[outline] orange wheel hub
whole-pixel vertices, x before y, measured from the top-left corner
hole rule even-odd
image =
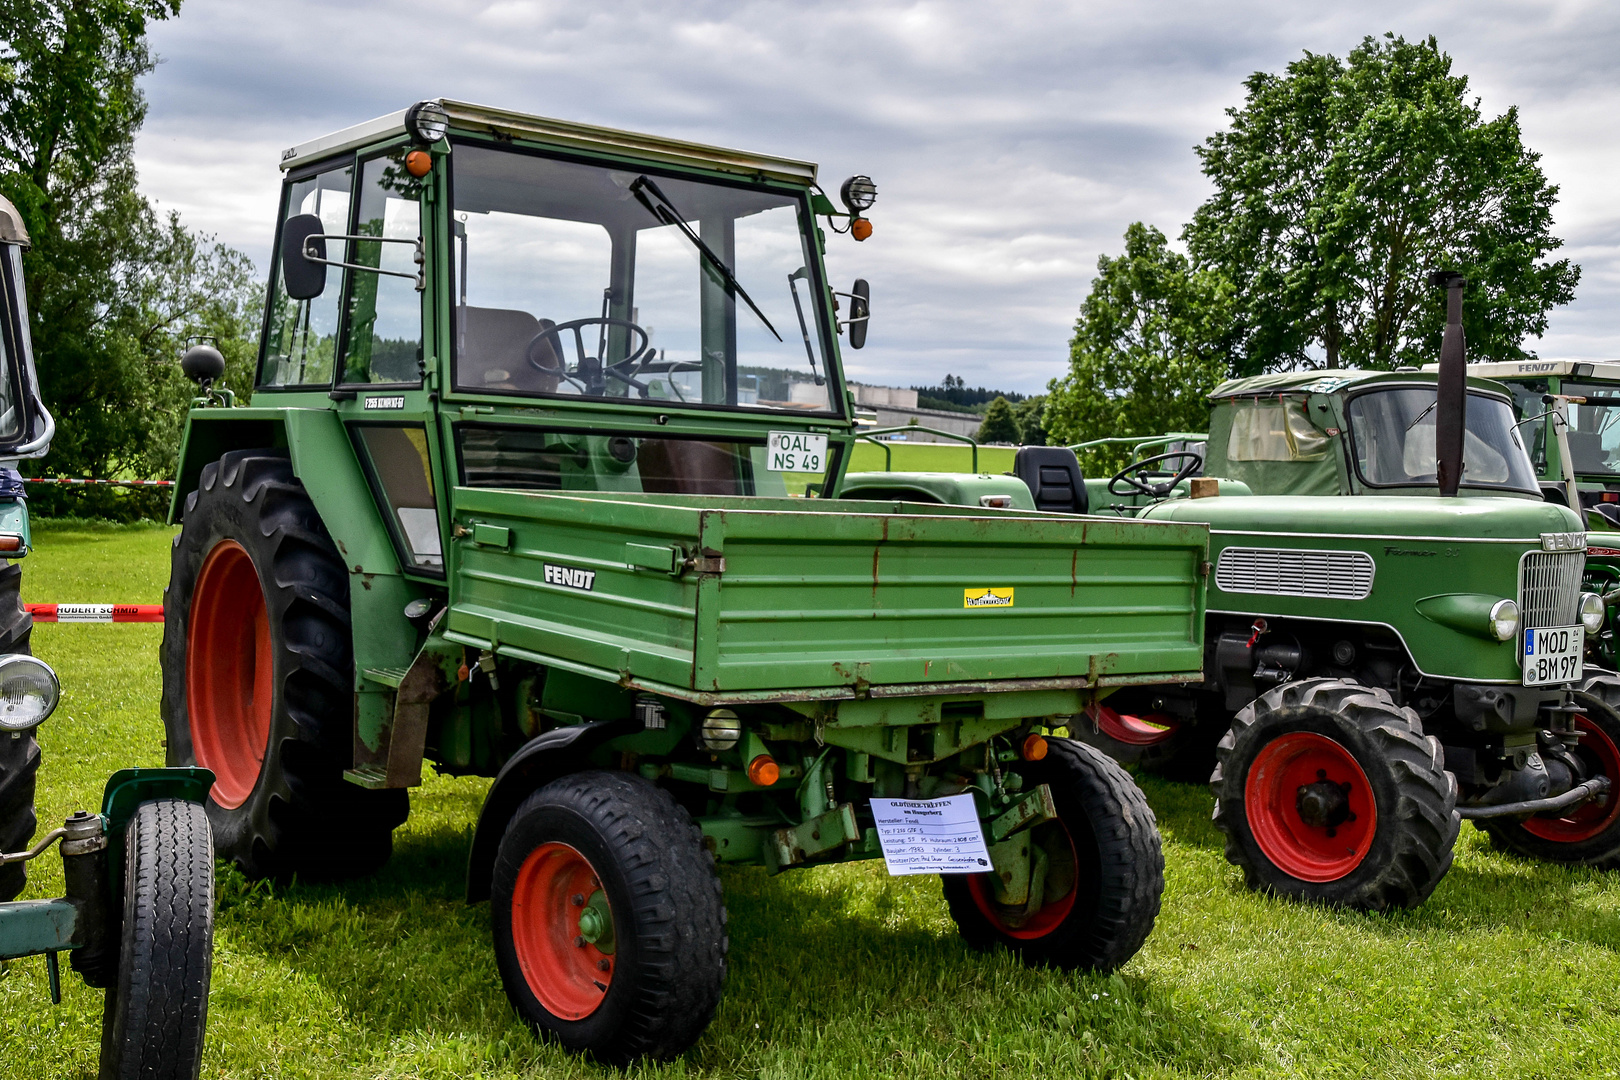
[[[582,1020],[598,1010],[612,982],[616,950],[612,914],[599,878],[589,861],[575,848],[560,842],[547,842],[532,850],[519,870],[513,890],[511,920],[514,951],[529,989],[550,1014],[565,1020]]]
[[[218,543],[205,559],[194,588],[187,630],[186,694],[193,750],[197,764],[212,770],[216,777],[210,796],[215,803],[228,810],[242,806],[257,784],[268,746],[273,700],[273,655],[264,595],[257,573],[248,552],[232,539]]]

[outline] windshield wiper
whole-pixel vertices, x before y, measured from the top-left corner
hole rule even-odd
[[[1438,395],[1436,401],[1429,404],[1418,414],[1405,430],[1409,432],[1431,412],[1436,408],[1438,401]]]
[[[645,208],[664,224],[677,226],[721,278],[728,293],[743,300],[779,342],[785,340],[737,280],[728,266],[701,238],[653,181],[645,175],[640,175],[630,184],[629,190]]]

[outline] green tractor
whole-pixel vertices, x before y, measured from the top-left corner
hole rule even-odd
[[[72,968],[92,987],[105,989],[100,1074],[103,1080],[195,1080],[201,1062],[212,954],[214,859],[208,822],[201,803],[212,779],[204,769],[126,769],[108,778],[99,813],[76,812],[36,841],[35,791],[41,756],[36,731],[57,707],[60,689],[53,669],[30,654],[32,619],[20,601],[21,562],[32,547],[23,484],[15,464],[47,453],[56,427],[38,395],[21,255],[30,241],[13,204],[0,196],[0,551],[6,561],[0,571],[0,964],[43,954],[52,1001],[60,1003],[60,953],[68,952]],[[61,898],[22,900],[28,865],[59,841],[66,889]],[[25,1075],[27,1062],[9,1062],[8,1075]]]
[[[1620,667],[1620,642],[1617,638],[1616,616],[1620,613],[1620,363],[1528,360],[1471,364],[1469,373],[1503,383],[1511,390],[1524,437],[1545,497],[1576,509],[1584,517],[1588,533],[1586,588],[1603,595],[1608,614],[1602,631],[1590,640],[1592,660],[1608,670]]]
[[[1038,506],[1147,520],[1207,524],[1212,532],[1203,681],[1182,686],[1130,688],[1091,708],[1084,738],[1115,756],[1185,779],[1211,778],[1228,855],[1253,887],[1312,901],[1375,909],[1418,904],[1448,869],[1461,818],[1473,819],[1500,848],[1551,861],[1620,866],[1620,741],[1620,679],[1584,668],[1585,641],[1601,629],[1602,601],[1582,586],[1587,535],[1570,509],[1544,501],[1505,387],[1464,376],[1456,282],[1452,294],[1446,371],[1337,371],[1285,373],[1231,381],[1215,389],[1209,432],[1170,434],[1110,479],[1082,479],[1071,449],[1025,448],[1015,471],[1028,480]]]
[[[466,896],[490,903],[497,966],[514,1009],[541,1034],[613,1062],[677,1054],[699,1037],[720,999],[728,942],[718,866],[750,863],[775,871],[883,857],[891,873],[941,873],[952,918],[972,946],[1006,945],[1033,963],[1109,971],[1132,957],[1152,927],[1163,885],[1155,820],[1127,773],[1100,751],[1053,734],[1125,687],[1201,680],[1207,527],[933,505],[900,511],[838,497],[855,433],[838,340],[860,345],[868,316],[865,284],[836,294],[824,277],[822,227],[868,236],[872,181],[852,177],[837,209],[807,163],[436,99],[288,150],[253,406],[236,407],[214,355],[189,355],[185,367],[204,389],[186,424],[172,516],[179,525],[165,605],[163,709],[171,764],[205,766],[218,776],[206,805],[221,854],[255,876],[355,874],[383,863],[427,762],[441,773],[494,776],[471,840]]]

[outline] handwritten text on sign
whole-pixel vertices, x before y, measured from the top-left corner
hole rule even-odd
[[[829,437],[796,432],[770,432],[768,446],[768,470],[778,472],[821,472],[825,471]]]
[[[895,876],[932,873],[987,873],[992,867],[972,795],[962,794],[932,800],[872,799],[871,804],[879,839],[890,874]]]

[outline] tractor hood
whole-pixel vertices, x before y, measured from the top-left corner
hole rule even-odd
[[[1516,540],[1540,547],[1542,533],[1580,532],[1583,524],[1567,507],[1523,498],[1497,497],[1442,498],[1438,496],[1292,496],[1220,497],[1167,501],[1149,509],[1142,516],[1150,519],[1208,523],[1217,533],[1274,534],[1503,541]]]

